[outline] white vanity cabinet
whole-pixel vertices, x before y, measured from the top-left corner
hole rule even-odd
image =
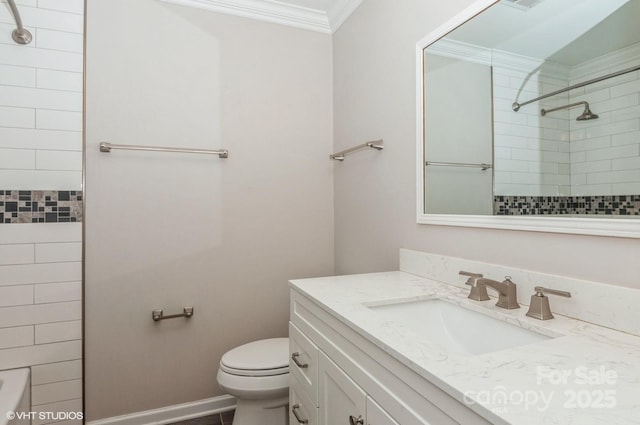
[[[487,425],[489,422],[386,352],[350,327],[322,305],[292,288],[290,310],[290,425],[452,425],[456,424],[473,425]]]

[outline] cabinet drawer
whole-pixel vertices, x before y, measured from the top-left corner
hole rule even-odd
[[[300,331],[292,322],[289,323],[290,365],[290,373],[293,378],[298,380],[301,388],[316,406],[318,402],[318,347]]]
[[[364,424],[366,413],[366,394],[350,377],[322,352],[320,352],[319,391],[319,422],[323,425],[347,425],[351,423],[360,423]]]
[[[318,410],[315,402],[312,402],[306,394],[306,392],[303,388],[303,384],[295,378],[292,378],[290,384],[290,388],[289,421],[289,425],[318,425]]]

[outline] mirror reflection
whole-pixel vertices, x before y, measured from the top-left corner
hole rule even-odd
[[[596,215],[627,218],[640,217],[640,29],[640,0],[502,0],[426,48],[424,54],[424,212],[430,214],[515,215]]]

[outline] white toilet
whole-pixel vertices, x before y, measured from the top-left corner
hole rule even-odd
[[[223,355],[220,364],[217,376],[218,383],[223,390],[237,398],[237,405],[232,425],[287,425],[288,418],[289,362],[288,364],[289,343],[288,338],[272,338],[253,342],[234,348]]]

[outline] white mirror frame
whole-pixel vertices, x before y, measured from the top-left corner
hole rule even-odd
[[[547,232],[635,238],[640,238],[640,219],[625,219],[568,217],[564,216],[557,217],[497,216],[441,214],[424,214],[424,175],[425,171],[424,154],[424,113],[423,109],[424,101],[424,65],[423,52],[425,48],[497,2],[499,0],[478,0],[449,21],[432,32],[419,41],[416,46],[416,81],[417,101],[416,105],[417,119],[417,224],[423,224],[487,228]]]

